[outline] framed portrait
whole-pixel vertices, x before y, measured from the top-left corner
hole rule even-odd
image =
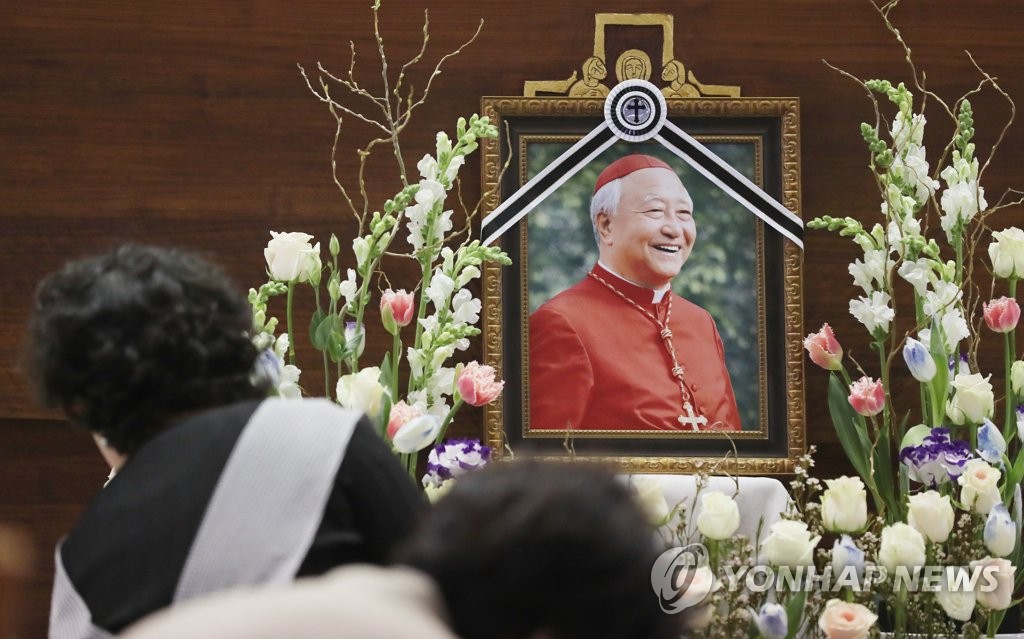
[[[619,139],[561,177],[550,191],[496,240],[512,258],[512,266],[489,265],[484,274],[484,357],[507,380],[502,400],[485,409],[486,440],[498,453],[588,459],[614,463],[626,472],[693,472],[701,468],[740,474],[778,474],[792,472],[795,460],[805,452],[802,351],[801,249],[737,201],[733,193],[680,157],[678,151],[654,140],[631,142]],[[738,430],[649,429],[639,424],[620,424],[607,428],[553,428],[530,422],[531,402],[561,400],[542,396],[546,388],[530,386],[531,340],[530,316],[549,300],[586,279],[599,257],[590,205],[596,179],[603,169],[618,158],[639,153],[661,159],[675,171],[692,199],[696,236],[689,256],[671,286],[674,293],[708,312],[715,323],[739,414]],[[800,213],[799,106],[797,99],[755,98],[668,99],[668,120],[793,213]],[[483,143],[483,191],[494,193],[485,203],[487,215],[553,163],[603,121],[604,100],[555,97],[484,97],[481,110],[498,126],[500,138]],[[602,347],[627,359],[634,337],[612,330]],[[667,375],[665,361],[651,361],[639,375]],[[649,335],[635,335],[635,339],[658,340],[658,329],[651,323]],[[610,326],[620,319],[599,318]],[[684,365],[691,353],[679,353]],[[620,401],[635,401],[629,394]]]

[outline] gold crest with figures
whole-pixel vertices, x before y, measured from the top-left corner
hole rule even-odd
[[[595,17],[593,54],[583,59],[578,69],[574,69],[567,78],[552,80],[528,80],[524,82],[523,95],[528,97],[547,96],[563,96],[583,98],[605,98],[612,86],[627,80],[644,80],[659,85],[664,96],[668,98],[737,97],[742,94],[740,86],[713,84],[700,81],[692,68],[676,56],[674,49],[674,20],[671,14],[642,14],[598,13]]]

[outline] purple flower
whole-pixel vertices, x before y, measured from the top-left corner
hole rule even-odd
[[[491,448],[481,445],[479,440],[471,438],[458,438],[447,440],[433,448],[428,455],[427,471],[422,480],[424,485],[440,486],[445,480],[459,477],[472,470],[485,466],[490,460]]]
[[[948,429],[935,427],[920,445],[903,448],[899,454],[899,460],[908,467],[909,478],[935,489],[941,484],[958,478],[962,474],[965,463],[973,457],[968,443],[960,440],[951,440]]]

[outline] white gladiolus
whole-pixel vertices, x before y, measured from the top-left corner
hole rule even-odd
[[[866,327],[869,333],[875,336],[878,332],[888,333],[890,324],[895,316],[895,311],[889,306],[890,298],[888,294],[882,291],[875,291],[870,296],[851,300],[849,304],[849,311],[858,321]]]

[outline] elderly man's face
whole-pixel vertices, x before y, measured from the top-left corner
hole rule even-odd
[[[615,214],[598,213],[597,220],[601,241],[600,259],[615,272],[636,284],[654,289],[663,287],[675,277],[689,256],[696,237],[692,199],[674,172],[663,168],[646,168],[634,172],[622,178],[620,203]]]

